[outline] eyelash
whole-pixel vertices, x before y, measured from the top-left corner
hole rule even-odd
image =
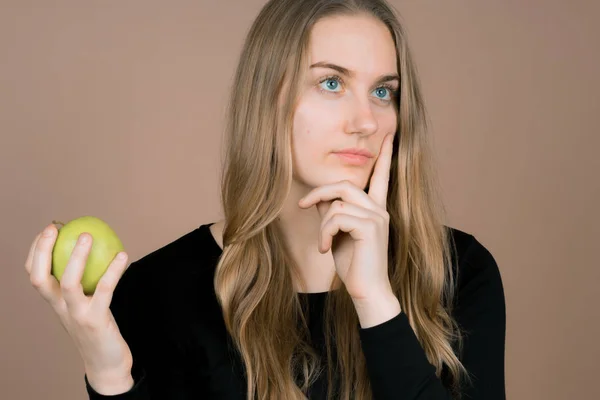
[[[337,92],[333,92],[320,88],[320,84],[329,80],[334,80],[339,83],[344,84],[343,80],[340,76],[336,75],[332,75],[325,77],[318,82],[317,86],[320,92],[332,94]],[[382,88],[382,87],[387,89],[390,93],[391,99],[389,100],[379,98],[377,99],[387,103],[392,102],[396,97],[398,93],[398,89],[394,88],[392,85],[384,83],[375,89]]]

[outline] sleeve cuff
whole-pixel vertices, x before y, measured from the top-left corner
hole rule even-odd
[[[90,385],[86,373],[84,377],[86,388],[90,400],[103,400],[107,399],[130,400],[146,400],[150,398],[148,392],[146,381],[146,374],[145,370],[136,370],[135,367],[132,371],[132,375],[134,380],[134,386],[127,392],[114,395],[103,395],[96,392]]]

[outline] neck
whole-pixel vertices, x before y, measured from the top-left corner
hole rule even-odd
[[[301,209],[296,203],[312,189],[293,184],[285,206],[276,222],[282,233],[285,241],[298,268],[304,287],[301,282],[294,282],[296,291],[309,293],[329,291],[332,281],[336,274],[335,267],[331,250],[324,254],[319,253],[318,247],[321,219],[316,206],[306,209]]]

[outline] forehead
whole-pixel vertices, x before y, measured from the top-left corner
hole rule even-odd
[[[339,65],[357,72],[358,75],[377,75],[389,73],[397,73],[396,56],[396,50],[392,36],[386,25],[373,17],[366,15],[356,15],[354,16],[336,16],[323,18],[316,23],[311,31],[309,43],[309,65],[316,62],[325,61]]]

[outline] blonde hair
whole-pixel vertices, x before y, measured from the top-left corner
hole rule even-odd
[[[458,397],[462,377],[468,378],[468,373],[453,350],[453,340],[460,351],[462,343],[459,327],[451,316],[455,277],[452,270],[450,229],[441,223],[445,213],[439,194],[426,128],[426,115],[417,75],[404,31],[391,7],[383,0],[271,0],[263,7],[248,33],[237,69],[228,111],[221,197],[226,222],[223,234],[223,251],[216,269],[214,285],[226,326],[243,360],[247,382],[248,399],[305,399],[308,388],[323,371],[320,358],[307,341],[310,336],[302,302],[293,288],[293,279],[298,268],[291,256],[276,222],[290,191],[292,183],[291,133],[294,110],[302,90],[300,83],[305,79],[310,29],[321,18],[337,15],[369,15],[376,18],[389,28],[396,45],[398,68],[401,79],[398,100],[398,133],[395,138],[386,211],[390,214],[389,251],[389,277],[394,291],[430,363],[436,367],[436,373],[439,378],[444,364],[448,367],[453,394]],[[325,323],[329,381],[333,382],[331,338],[336,341],[340,391],[334,395],[330,384],[328,398],[371,400],[372,395],[357,328],[358,318],[350,297],[342,285],[341,289],[330,292],[325,305]],[[295,380],[298,376],[302,378],[298,385]]]

